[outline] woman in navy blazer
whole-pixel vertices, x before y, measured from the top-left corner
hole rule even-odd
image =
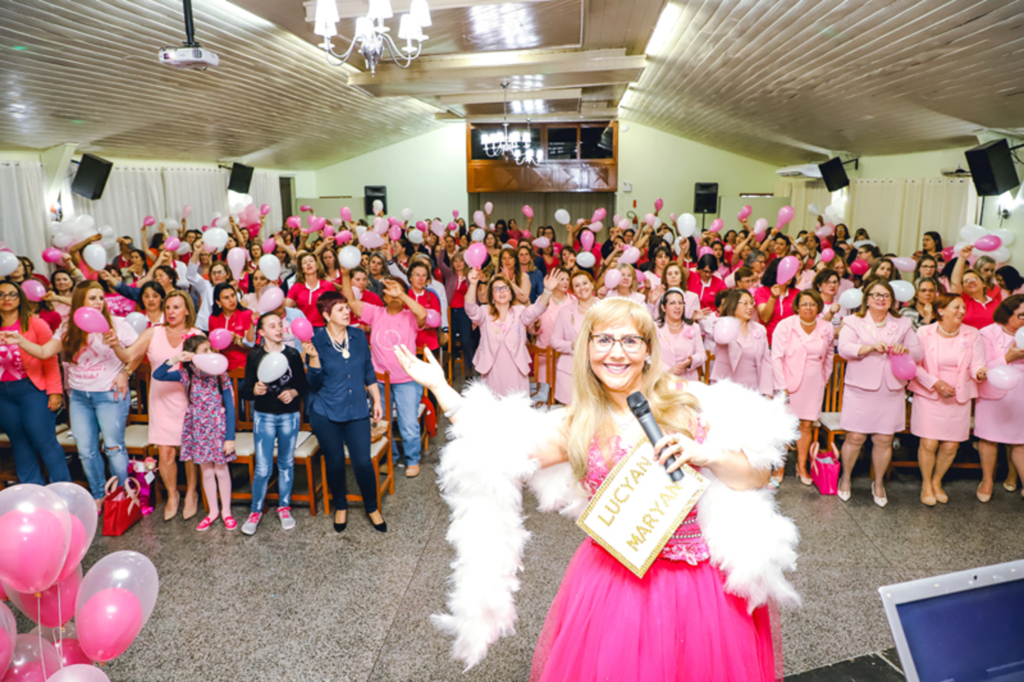
[[[386,532],[387,527],[377,507],[376,477],[370,456],[371,428],[370,423],[371,409],[367,401],[372,399],[372,416],[374,421],[380,420],[383,415],[379,390],[365,333],[357,327],[349,327],[351,313],[346,298],[336,292],[327,292],[318,297],[317,308],[326,326],[315,329],[312,341],[302,344],[307,356],[307,377],[310,389],[307,399],[307,414],[325,459],[328,485],[336,507],[334,526],[337,533],[343,531],[347,523],[347,494],[345,468],[346,446],[364,503],[364,507],[374,526],[379,532]]]

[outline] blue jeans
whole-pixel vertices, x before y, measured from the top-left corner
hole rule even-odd
[[[90,490],[95,500],[103,499],[105,494],[104,487],[107,480],[104,461],[100,454],[100,437],[113,476],[117,476],[120,485],[124,485],[128,475],[129,460],[124,440],[127,420],[130,408],[130,397],[120,397],[113,391],[91,392],[72,389],[70,393],[69,408],[70,427],[75,440],[82,465],[89,483]]]
[[[275,440],[277,444],[277,456],[279,497],[278,508],[290,507],[290,496],[292,491],[294,475],[294,454],[300,426],[300,416],[298,412],[282,414],[262,413],[254,410],[254,421],[255,469],[252,490],[251,513],[262,513],[263,506],[270,477],[273,471]]]
[[[48,471],[50,482],[72,481],[64,452],[56,437],[56,415],[48,409],[48,396],[36,387],[29,378],[20,380],[0,382],[0,427],[9,437],[18,477],[20,483],[46,484],[39,466],[38,458],[42,459]]]
[[[406,463],[408,466],[419,465],[421,456],[420,431],[418,417],[418,410],[422,395],[422,387],[414,381],[391,385],[392,401],[392,409],[398,421],[399,432],[402,439]],[[393,460],[398,456],[394,440],[392,440],[392,454]],[[384,386],[380,384],[380,390],[383,398]]]

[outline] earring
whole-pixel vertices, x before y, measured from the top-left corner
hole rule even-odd
[[[645,366],[650,366],[651,364],[651,356],[649,355],[647,355],[644,362]]]

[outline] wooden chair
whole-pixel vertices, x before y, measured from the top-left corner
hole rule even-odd
[[[528,343],[527,348],[531,362],[529,379],[537,384],[537,391],[530,394],[531,399],[538,395],[541,383],[547,383],[549,387],[548,396],[544,402],[548,405],[552,404],[554,393],[554,384],[556,371],[555,362],[555,353],[551,347],[542,348],[533,343]],[[545,366],[544,375],[540,377],[539,364],[539,358],[544,358]]]
[[[392,409],[390,376],[388,372],[381,373],[377,372],[376,377],[378,382],[383,383],[384,389],[382,397],[382,404],[384,412],[384,420],[387,425],[387,430],[375,441],[371,441],[370,450],[370,456],[374,474],[378,509],[381,507],[381,501],[385,488],[392,497],[395,491],[395,481],[391,442],[392,434]],[[321,475],[323,483],[323,504],[325,514],[330,514],[332,495],[328,485],[325,458],[321,458]],[[364,501],[361,494],[348,493],[345,498],[349,501]],[[386,474],[382,481],[379,472],[381,461],[386,458]],[[346,447],[346,465],[350,464],[351,461]]]
[[[711,368],[715,358],[714,353],[707,352],[707,356],[704,364],[700,369],[700,380],[707,385],[710,385],[710,380]]]
[[[833,363],[833,372],[826,385],[822,412],[818,419],[813,426],[813,440],[817,443],[819,436],[819,431],[824,430],[826,437],[825,451],[830,451],[835,442],[835,437],[845,433],[839,426],[839,422],[842,405],[846,366],[846,359],[836,356]]]
[[[151,379],[151,369],[149,363],[141,363],[129,380],[130,397],[133,401],[128,417],[125,438],[126,448],[130,456],[148,456],[156,450],[149,442],[149,434],[148,429],[149,421],[148,398]]]
[[[252,404],[240,396],[240,387],[244,381],[245,372],[243,368],[228,371],[226,376],[231,382],[235,407],[235,441],[236,459],[230,464],[237,465],[247,465],[250,488],[250,492],[239,492],[233,485],[231,499],[252,501],[252,494],[251,489],[254,477],[255,449],[253,429],[254,421]]]

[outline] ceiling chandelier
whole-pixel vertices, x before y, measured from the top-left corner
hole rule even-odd
[[[542,158],[542,151],[532,147],[532,132],[530,126],[530,119],[527,119],[527,130],[523,133],[516,131],[509,133],[509,123],[507,119],[508,107],[507,90],[510,83],[502,83],[504,94],[503,131],[481,134],[481,142],[484,151],[489,158],[511,158],[518,165],[538,163]]]
[[[431,26],[430,12],[427,0],[412,0],[409,12],[401,15],[398,33],[399,40],[405,40],[405,47],[399,48],[389,34],[390,28],[384,25],[384,20],[393,17],[390,0],[369,0],[368,15],[356,18],[355,33],[345,54],[335,53],[330,40],[338,34],[336,25],[340,20],[336,0],[317,0],[315,11],[315,24],[314,33],[323,37],[322,47],[327,56],[328,63],[337,66],[344,65],[357,46],[373,76],[377,65],[384,58],[386,50],[395,64],[401,68],[408,68],[414,59],[420,56],[423,43],[429,38],[423,34],[423,28]]]

